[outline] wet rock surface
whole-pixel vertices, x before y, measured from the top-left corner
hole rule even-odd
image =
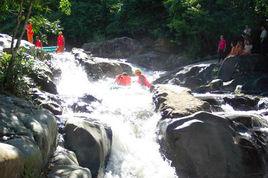
[[[246,113],[224,113],[220,106],[225,103],[232,105],[236,110],[257,110],[260,103],[259,98],[247,96],[238,96],[228,95],[219,97],[220,95],[211,96],[199,95],[189,97],[190,93],[185,94],[184,91],[169,85],[165,85],[163,93],[163,84],[160,88],[156,87],[154,95],[154,101],[157,111],[160,111],[162,117],[158,124],[160,137],[159,140],[162,152],[166,157],[172,161],[172,164],[176,169],[178,176],[195,178],[202,177],[212,178],[217,177],[252,177],[253,174],[256,177],[265,177],[266,173],[267,159],[267,148],[268,134],[265,130],[267,129],[267,121],[262,115]],[[215,107],[219,107],[220,114],[214,114],[203,111],[208,107],[200,107],[200,102],[197,98],[210,103],[210,109],[216,111]],[[169,114],[176,111],[175,115]]]
[[[174,70],[175,71],[168,72],[155,81],[153,82],[156,84],[164,84],[168,83],[176,85],[184,86],[189,88],[195,92],[200,93],[212,92],[213,93],[220,93],[233,92],[237,90],[237,86],[239,88],[239,92],[246,94],[250,94],[267,96],[268,80],[268,61],[265,57],[258,55],[249,55],[247,56],[243,56],[228,58],[224,60],[222,64],[219,64],[214,61],[207,61],[182,67]]]

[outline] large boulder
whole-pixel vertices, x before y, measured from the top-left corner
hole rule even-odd
[[[104,175],[105,167],[107,163],[109,156],[111,147],[112,139],[112,134],[111,129],[95,121],[85,119],[76,117],[77,118],[72,118],[67,121],[65,128],[65,147],[72,151],[76,154],[79,165],[90,169],[93,177],[97,177],[97,176],[101,177]]]
[[[248,94],[256,94],[264,96],[268,96],[268,74],[259,74],[261,75],[257,75],[254,77],[248,77],[248,79],[244,81],[247,81],[243,83],[242,82],[241,92]],[[241,85],[241,83],[238,84]]]
[[[92,52],[93,56],[101,57],[114,58],[126,58],[133,55],[140,53],[142,50],[142,45],[137,41],[133,39],[126,37],[120,37],[122,38],[117,38],[110,40],[98,43],[94,42],[85,44],[81,47],[86,51]]]
[[[199,112],[192,115],[180,118],[160,121],[160,132],[162,136],[160,141],[162,144],[162,150],[171,161],[179,176],[183,178],[189,177],[194,178],[204,177],[208,178],[243,177],[252,177],[252,175],[256,175],[256,177],[264,177],[266,164],[265,162],[266,156],[265,146],[260,142],[253,131],[239,123],[239,119],[235,121],[230,120],[229,118],[217,116],[206,112]],[[267,125],[260,124],[263,122],[248,121],[244,124],[260,128]],[[267,141],[267,132],[265,138]],[[241,129],[242,126],[245,129]]]
[[[210,105],[206,102],[198,99],[193,96],[187,89],[183,88],[176,87],[172,87],[168,85],[158,85],[155,90],[153,100],[154,98],[154,103],[156,107],[156,111],[160,112],[162,116],[162,119],[167,118],[173,118],[187,116],[199,111],[210,111]]]
[[[75,48],[72,51],[73,55],[74,53],[75,58],[84,68],[86,72],[90,79],[96,80],[105,77],[109,77],[114,78],[115,76],[124,72],[129,73],[127,74],[132,75],[132,69],[130,65],[124,62],[119,61],[110,59],[104,58],[93,57],[85,53],[84,50]]]
[[[50,156],[56,148],[57,126],[55,117],[48,111],[35,106],[27,101],[17,98],[0,95],[0,136],[1,136],[0,140],[1,142],[15,147],[14,152],[18,152],[19,158],[15,158],[18,160],[23,160],[19,163],[15,163],[18,165],[19,164],[23,165],[23,169],[18,169],[18,175],[22,175],[26,177],[38,177],[41,171],[46,165]],[[10,167],[5,170],[0,169],[4,172],[10,169]],[[14,155],[11,151],[11,156]],[[5,175],[0,175],[2,178]],[[10,166],[16,166],[15,164]]]
[[[254,54],[256,55],[251,55],[234,57],[226,58],[223,62],[221,66],[218,74],[219,78],[223,80],[224,81],[229,81],[234,78],[236,78],[242,75],[256,73],[268,73],[268,65],[267,58],[264,57],[260,55]]]
[[[0,46],[4,49],[10,48],[11,46],[12,37],[6,34],[1,34],[0,32]],[[29,48],[34,46],[33,44],[27,41],[23,40],[21,40],[21,42],[20,46],[25,46],[23,47]],[[15,39],[15,43],[14,45],[16,44],[16,40]]]
[[[203,64],[198,63],[185,66],[173,71],[169,72],[162,76],[153,83],[157,83],[164,84],[169,83],[182,86],[187,87],[191,89],[195,89],[201,86],[201,85],[205,85],[215,78],[215,71],[218,70],[218,65],[215,64],[215,61],[208,61],[205,63],[201,63]]]
[[[241,56],[237,57],[233,57],[225,59],[222,64],[218,73],[218,78],[222,79],[225,82],[230,82],[231,84],[229,88],[228,87],[224,87],[225,89],[233,92],[237,85],[241,85],[242,86],[241,91],[242,93],[249,94],[259,94],[267,96],[268,94],[268,62],[267,57],[255,54],[256,55]]]
[[[140,66],[155,70],[171,70],[179,66],[185,65],[187,62],[186,58],[180,55],[171,54],[167,53],[164,53],[156,51],[147,51],[145,52],[140,54],[134,55],[128,58],[127,61]]]
[[[34,60],[32,68],[32,70],[29,76],[33,79],[34,83],[42,90],[53,94],[57,94],[57,89],[55,84],[53,81],[53,74],[49,67],[45,62],[38,60]]]
[[[260,99],[256,97],[254,97],[243,95],[236,95],[232,96],[227,96],[222,99],[228,104],[231,105],[234,109],[235,110],[257,110],[258,108],[258,103]]]
[[[53,156],[50,161],[49,171],[48,174],[48,178],[90,178],[92,177],[91,174],[90,170],[87,168],[80,167],[75,154],[75,153],[69,150],[63,148],[59,146],[55,152]]]

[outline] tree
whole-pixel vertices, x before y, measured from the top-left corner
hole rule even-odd
[[[20,46],[21,40],[25,32],[25,28],[28,21],[31,15],[33,8],[35,11],[35,13],[41,13],[48,10],[51,2],[46,0],[3,0],[2,4],[0,6],[0,10],[6,14],[3,18],[4,18],[8,15],[11,14],[16,17],[15,26],[12,34],[11,49],[11,58],[8,64],[7,68],[6,73],[3,80],[3,86],[5,90],[13,92],[14,88],[14,81],[16,80],[17,76],[16,71],[13,71],[17,54],[17,52]],[[70,2],[67,0],[60,0],[59,3],[59,8],[66,14],[70,14]],[[17,38],[16,43],[15,42],[15,38],[16,40]]]

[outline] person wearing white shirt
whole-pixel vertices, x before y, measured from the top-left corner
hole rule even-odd
[[[267,37],[267,32],[264,26],[262,26],[261,29],[262,30],[260,36],[260,42],[261,54],[265,54],[266,41]]]

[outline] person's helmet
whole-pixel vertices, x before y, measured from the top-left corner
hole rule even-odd
[[[140,69],[136,69],[135,71],[135,75],[141,74],[141,70]]]

